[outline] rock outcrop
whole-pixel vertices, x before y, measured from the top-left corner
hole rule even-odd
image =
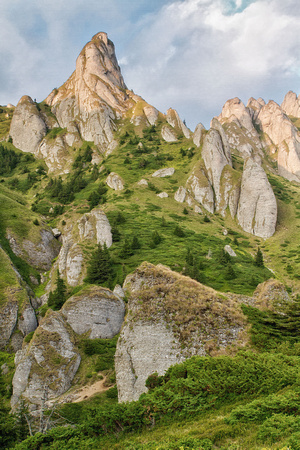
[[[197,163],[193,171],[192,175],[188,178],[186,186],[187,186],[187,191],[191,193],[196,202],[200,203],[205,209],[211,213],[214,213],[215,209],[214,198],[214,193],[213,188],[209,180],[204,164],[201,162]]]
[[[126,111],[135,104],[129,95],[118,65],[113,44],[108,38],[106,33],[101,32],[95,35],[89,43],[83,49],[77,59],[75,71],[63,86],[53,92],[47,97],[46,102],[50,105],[59,122],[60,127],[65,127],[71,132],[78,130],[83,139],[94,142],[104,151],[112,141],[115,128],[114,120],[122,115]]]
[[[268,238],[274,234],[277,220],[277,205],[275,196],[268,180],[266,174],[261,166],[250,158],[245,163],[242,177],[241,190],[237,215],[238,222],[244,230],[257,236],[264,238]]]
[[[211,129],[207,134],[205,138],[203,146],[202,155],[205,165],[210,183],[214,187],[215,201],[215,207],[218,211],[221,203],[221,176],[224,169],[226,165],[232,166],[230,150],[226,140],[225,144],[221,135],[216,129]]]
[[[288,305],[291,301],[290,297],[286,290],[286,288],[282,283],[274,279],[270,279],[258,285],[253,295],[255,302],[255,307],[256,307],[262,310],[270,310],[278,313],[282,313],[282,309]]]
[[[120,330],[123,322],[125,310],[124,301],[115,295],[108,289],[94,286],[85,290],[85,291],[68,299],[61,309],[61,313],[72,328],[78,334],[89,333],[88,338],[93,339],[97,338],[108,339],[114,337]]]
[[[268,104],[261,108],[256,121],[264,133],[266,133],[272,141],[270,151],[272,154],[277,152],[278,171],[280,175],[292,181],[300,182],[300,135],[297,129],[278,104],[271,100]]]
[[[20,100],[14,112],[10,128],[10,135],[15,146],[25,152],[31,152],[35,154],[38,150],[40,144],[47,132],[46,124],[35,103],[29,96],[23,96]]]
[[[171,176],[175,173],[175,169],[173,168],[163,168],[158,170],[152,174],[152,177],[157,177],[161,178],[164,177]]]
[[[200,147],[201,140],[204,130],[205,132],[205,128],[200,122],[196,127],[194,132],[193,135],[193,140],[194,144],[198,147]]]
[[[178,140],[176,135],[175,131],[174,131],[168,126],[164,125],[161,130],[161,135],[163,139],[167,142],[175,142]]]
[[[226,124],[228,128],[226,131],[230,145],[238,150],[245,159],[251,155],[255,157],[258,153],[260,156],[262,147],[257,130],[255,129],[253,121],[257,115],[256,111],[262,107],[261,103],[252,99],[249,100],[247,108],[239,98],[233,98],[235,99],[228,100],[223,107],[222,111],[218,118],[221,124]]]
[[[123,190],[124,188],[124,183],[121,177],[117,174],[113,172],[111,172],[108,176],[106,180],[106,183],[110,188],[118,191],[119,190]]]
[[[134,273],[126,278],[124,285],[128,298],[128,315],[123,327],[118,341],[115,359],[116,376],[119,402],[137,400],[142,393],[146,391],[145,382],[148,376],[156,371],[161,375],[172,365],[179,362],[193,355],[204,355],[213,350],[214,346],[224,349],[239,339],[239,334],[244,328],[245,322],[237,303],[230,299],[219,296],[213,289],[208,288],[161,265],[155,266],[144,262]]]
[[[179,133],[182,133],[186,138],[190,138],[191,134],[190,130],[189,130],[185,124],[180,118],[176,110],[169,108],[166,115],[166,119],[169,124],[175,129],[179,131]]]
[[[9,230],[7,230],[7,238],[11,248],[16,255],[21,257],[27,261],[31,265],[37,269],[42,271],[46,271],[50,269],[54,258],[56,258],[60,250],[60,244],[54,236],[51,229],[41,228],[38,236],[34,239],[23,239],[16,235]]]
[[[52,311],[48,311],[45,317],[35,332],[33,337],[28,347],[16,354],[16,369],[13,381],[13,395],[11,401],[12,408],[16,407],[21,397],[35,408],[40,406],[45,391],[47,388],[49,401],[65,392],[70,386],[81,360],[79,353],[75,346],[74,334],[71,328],[59,312]]]
[[[82,216],[74,223],[67,224],[61,237],[62,245],[57,262],[52,269],[52,275],[55,276],[57,267],[60,273],[66,280],[70,286],[76,286],[82,281],[86,274],[84,262],[84,257],[81,244],[88,241],[96,241],[94,242],[103,246],[105,243],[108,248],[112,245],[112,238],[111,227],[107,218],[103,211],[95,207],[90,213],[87,213]]]
[[[49,402],[67,391],[70,387],[81,360],[80,355],[75,343],[75,335],[85,333],[88,338],[93,339],[97,338],[108,339],[119,333],[124,318],[125,308],[123,300],[108,289],[97,286],[91,286],[68,299],[59,312],[49,310],[37,329],[29,345],[18,352],[16,356],[16,370],[13,381],[13,394],[11,402],[13,409],[17,404],[21,397],[30,404],[32,408],[40,408],[43,392],[47,389]],[[28,312],[26,307],[22,316]]]
[[[187,193],[185,188],[181,186],[180,186],[176,192],[174,196],[174,198],[177,202],[182,203],[185,201]]]
[[[294,92],[290,91],[286,94],[286,95],[281,105],[281,109],[283,110],[286,115],[291,116],[298,118],[300,118],[300,99]]]

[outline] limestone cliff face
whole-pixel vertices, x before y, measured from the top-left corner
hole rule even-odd
[[[275,196],[263,168],[253,160],[250,158],[246,161],[242,177],[241,190],[237,215],[238,222],[244,230],[263,238],[268,238],[274,234],[277,220],[277,205]]]
[[[102,149],[106,149],[113,140],[113,133],[115,129],[114,121],[135,104],[128,92],[118,65],[113,44],[108,38],[106,33],[97,33],[83,49],[77,59],[75,71],[63,86],[53,92],[47,97],[46,102],[50,105],[59,122],[60,127],[66,127],[69,132],[79,131],[82,138],[88,141],[93,141]]]
[[[181,361],[193,355],[203,355],[212,350],[215,345],[223,348],[238,340],[239,334],[244,328],[245,323],[237,302],[230,299],[221,297],[212,289],[206,287],[195,281],[180,275],[161,265],[155,266],[144,262],[134,273],[126,278],[124,288],[128,296],[128,313],[118,341],[115,362],[119,402],[137,400],[141,394],[146,391],[145,382],[148,376],[155,371],[162,375],[172,365]]]
[[[191,176],[187,179],[187,191],[195,201],[199,203],[211,213],[220,212],[223,216],[228,206],[233,218],[236,214],[240,191],[240,176],[232,167],[231,153],[229,143],[225,132],[221,124],[217,119],[213,119],[212,123],[212,127],[205,136],[203,141],[202,156],[203,160],[196,164]],[[182,196],[183,191],[176,192],[175,199],[178,201],[183,201],[187,198]]]
[[[215,207],[218,211],[220,206],[221,200],[221,186],[220,182],[222,173],[226,165],[232,166],[230,150],[228,144],[222,140],[222,136],[216,129],[212,128],[208,133],[205,138],[202,151],[202,155],[207,172],[210,183],[214,188],[215,202]]]
[[[199,123],[196,127],[193,134],[193,140],[194,144],[198,147],[200,147],[202,135],[204,134],[205,128],[202,124],[203,123]]]
[[[223,107],[222,111],[218,118],[221,124],[226,124],[227,126],[226,132],[230,146],[237,149],[245,159],[250,155],[255,157],[255,155],[261,153],[262,145],[259,138],[259,135],[253,124],[253,117],[257,115],[256,112],[262,107],[260,102],[253,99],[249,100],[247,108],[240,99],[236,97],[236,98],[227,101]]]
[[[210,213],[218,212],[224,216],[228,207],[232,217],[237,216],[238,222],[244,230],[255,235],[266,238],[272,236],[275,231],[277,216],[277,208],[275,196],[269,183],[266,174],[261,166],[260,148],[256,146],[255,141],[258,135],[252,124],[249,112],[237,98],[225,103],[220,120],[224,121],[224,129],[218,119],[214,118],[211,123],[211,129],[205,134],[201,156],[203,158],[195,166],[192,173],[187,181],[186,188],[182,187],[175,193],[175,200],[181,202],[186,201],[190,198],[199,203]],[[239,148],[235,147],[241,154],[245,160],[243,174],[232,167],[231,145],[237,144],[236,140],[237,136]],[[248,140],[241,146],[242,136]],[[257,102],[262,112],[264,106]],[[226,114],[231,121],[228,126]],[[237,115],[239,118],[237,126]]]
[[[261,108],[261,109],[256,120],[257,124],[261,127],[262,131],[268,135],[274,148],[271,147],[271,152],[277,152],[278,170],[279,174],[292,181],[300,182],[300,135],[297,129],[280,107],[280,106],[271,100],[268,104]]]
[[[57,262],[53,267],[51,273],[51,278],[56,279],[56,270],[59,269],[60,274],[64,277],[70,286],[76,286],[83,281],[86,274],[83,251],[82,245],[90,241],[103,245],[105,244],[109,248],[112,244],[112,238],[111,227],[105,213],[98,208],[94,208],[91,212],[78,217],[74,222],[73,220],[67,223],[61,236],[62,245]]]
[[[214,213],[215,209],[214,196],[213,188],[209,179],[204,163],[201,161],[196,164],[191,175],[188,179],[186,184],[187,190],[192,196],[196,202],[200,203],[205,209],[211,213]],[[184,199],[187,197],[185,195]]]

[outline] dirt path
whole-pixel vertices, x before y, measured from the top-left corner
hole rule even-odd
[[[106,378],[103,379],[98,381],[91,385],[83,387],[75,394],[75,398],[72,403],[80,402],[81,401],[86,400],[91,397],[97,393],[100,393],[110,389],[111,386],[108,387],[103,385],[105,384]]]

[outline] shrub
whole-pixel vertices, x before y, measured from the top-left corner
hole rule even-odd
[[[32,332],[31,332],[25,336],[24,341],[27,343],[29,343],[31,340],[33,336],[34,332],[33,330]]]
[[[110,399],[114,399],[118,398],[118,393],[117,386],[115,386],[106,391],[106,397]]]
[[[183,232],[182,228],[177,225],[176,226],[173,233],[175,233],[173,234],[179,237],[184,237],[185,235],[184,230]]]

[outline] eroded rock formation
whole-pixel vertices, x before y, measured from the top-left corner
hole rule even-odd
[[[180,362],[193,355],[204,355],[213,350],[214,345],[224,349],[228,345],[238,341],[240,332],[244,329],[245,322],[237,303],[230,299],[219,296],[214,290],[184,276],[180,275],[161,265],[155,266],[144,262],[134,273],[126,278],[124,288],[128,296],[128,315],[123,327],[118,341],[115,362],[119,402],[137,400],[142,393],[146,391],[145,382],[150,374],[157,371],[161,376],[171,365]]]

